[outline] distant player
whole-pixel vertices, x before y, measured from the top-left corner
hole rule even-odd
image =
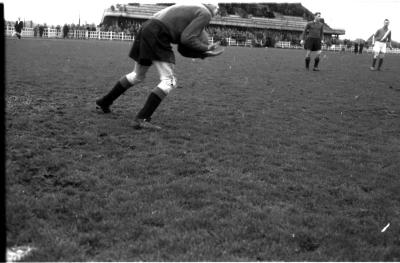
[[[21,34],[23,27],[23,23],[20,19],[19,17],[17,22],[16,20],[14,27],[14,31],[13,36],[17,36],[18,39],[21,39]]]
[[[143,107],[138,113],[134,121],[133,128],[138,129],[160,129],[160,127],[150,123],[151,117],[153,113],[158,107],[163,99],[177,86],[177,81],[175,77],[174,70],[175,58],[171,43],[178,44],[178,50],[183,56],[202,58],[219,55],[224,51],[216,44],[209,44],[207,36],[204,31],[206,26],[208,26],[213,16],[217,15],[218,7],[218,3],[214,2],[202,3],[179,4],[173,5],[160,11],[144,23],[136,36],[129,55],[135,62],[134,71],[122,77],[115,85],[108,94],[96,101],[97,106],[105,113],[109,113],[111,104],[129,88],[143,81],[148,70],[152,64],[154,64],[160,76],[160,83],[153,89]]]
[[[389,25],[389,20],[385,18],[384,22],[384,26],[376,31],[376,32],[372,37],[373,52],[374,52],[373,58],[372,65],[369,69],[373,71],[376,70],[375,67],[377,59],[379,58],[379,60],[377,70],[380,70],[383,63],[383,59],[385,55],[386,51],[387,46],[388,47],[392,50],[391,41],[391,29],[390,31],[388,27]]]
[[[314,14],[314,21],[308,22],[303,32],[302,37],[301,43],[307,51],[305,61],[306,69],[309,70],[309,68],[311,57],[311,52],[316,51],[316,56],[314,60],[314,64],[313,71],[319,71],[318,65],[320,60],[321,50],[323,38],[323,28],[324,24],[321,21],[321,14],[322,13],[318,12]]]

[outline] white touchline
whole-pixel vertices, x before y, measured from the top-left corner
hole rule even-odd
[[[388,223],[382,230],[381,232],[385,232],[390,225],[390,223]]]

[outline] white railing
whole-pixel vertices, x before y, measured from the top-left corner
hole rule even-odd
[[[73,39],[86,39],[109,40],[131,41],[134,40],[134,35],[128,34],[122,32],[118,33],[110,31],[99,31],[77,30],[70,30],[67,37]],[[41,37],[44,38],[63,38],[63,31],[53,28],[45,28]],[[323,45],[322,49],[326,51],[342,52],[340,51],[353,52],[355,47],[348,47],[345,45],[333,45],[329,47]],[[252,40],[248,39],[245,41],[237,41],[231,38],[225,38],[226,42],[228,46],[247,46],[252,47]],[[35,30],[32,28],[23,28],[21,32],[22,37],[40,37],[38,28],[35,36]],[[295,45],[291,45],[291,42],[287,41],[278,41],[275,45],[275,47],[282,48],[302,48],[301,46]],[[5,26],[5,37],[11,37],[14,31],[14,28],[10,26]],[[400,48],[394,48],[392,49],[387,49],[387,53],[396,54],[400,54]],[[367,48],[363,50],[368,53],[372,53],[372,47]],[[208,41],[212,44],[214,41],[213,37],[209,37]]]
[[[354,48],[353,46],[349,47],[346,45],[340,44],[342,45],[333,45],[329,47],[324,46],[323,49],[324,50],[338,52],[354,52]],[[387,53],[394,54],[400,54],[400,50],[399,48],[395,48],[391,49],[387,48]],[[373,53],[373,47],[371,46],[367,47],[369,48],[365,48],[364,47],[363,52],[369,53]]]
[[[275,45],[275,47],[280,48],[292,48],[291,43],[292,42],[286,41],[278,41]]]
[[[122,32],[118,33],[110,31],[99,31],[77,30],[70,30],[67,37],[77,39],[87,39],[110,40],[119,40],[123,41],[127,40],[130,41],[134,39],[134,38],[131,34],[127,34]],[[31,37],[54,38],[63,38],[64,36],[62,31],[54,28],[44,28],[43,32],[41,37],[38,28],[35,36],[35,30],[32,28],[23,28],[21,32],[22,37]],[[5,37],[11,37],[14,31],[13,27],[9,26],[5,28]]]

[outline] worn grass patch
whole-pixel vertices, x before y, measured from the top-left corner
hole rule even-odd
[[[170,94],[153,116],[153,121],[164,128],[160,132],[137,131],[132,128],[131,122],[151,89],[159,82],[154,67],[150,70],[146,82],[131,89],[113,104],[113,114],[97,114],[94,105],[95,99],[106,93],[121,76],[132,70],[133,63],[127,56],[130,43],[98,41],[24,39],[20,41],[6,39],[6,170],[7,246],[31,245],[36,248],[25,260],[32,261],[400,261],[400,229],[400,116],[399,55],[387,55],[381,72],[369,72],[370,55],[326,53],[322,60],[320,72],[306,72],[303,68],[304,52],[299,50],[259,49],[228,47],[223,55],[214,59],[198,60],[185,59],[177,55],[176,73],[181,87]],[[380,232],[389,222],[391,226],[384,232]]]

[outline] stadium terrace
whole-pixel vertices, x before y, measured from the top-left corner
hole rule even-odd
[[[225,12],[213,18],[208,29],[211,36],[215,38],[230,37],[242,38],[263,39],[273,38],[274,42],[281,41],[285,41],[298,42],[306,24],[312,18],[312,13],[300,4],[281,4],[286,8],[294,7],[303,12],[302,16],[289,15],[276,12],[270,12],[270,17],[260,17],[247,13],[243,8],[232,6],[235,4],[220,4],[220,9],[224,10]],[[112,6],[104,11],[101,24],[106,28],[123,28],[130,27],[134,30],[142,23],[148,19],[155,13],[166,7],[166,4],[128,4],[122,5]],[[340,29],[333,29],[325,23],[324,33],[325,35],[325,40],[330,41],[333,39],[338,39],[340,35],[344,35],[346,30]],[[267,4],[246,4],[253,10],[259,8],[265,9]],[[226,36],[226,30],[232,33]],[[226,12],[230,7],[230,13]],[[280,4],[271,4],[275,6]],[[237,4],[243,6],[244,4]],[[288,13],[294,13],[289,11]]]

